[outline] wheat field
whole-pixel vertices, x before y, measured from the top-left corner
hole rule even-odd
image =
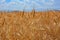
[[[31,12],[19,12],[15,11],[17,12],[0,12],[0,40],[60,40],[60,11],[52,11],[38,12],[33,11]]]

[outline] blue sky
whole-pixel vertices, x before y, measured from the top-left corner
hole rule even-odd
[[[60,0],[0,0],[0,11],[15,11],[13,10],[17,11],[15,10],[20,11],[24,11],[22,10],[27,11],[32,11],[30,10],[35,9],[37,11],[43,10],[47,10],[48,8],[48,10],[53,9],[60,10]]]

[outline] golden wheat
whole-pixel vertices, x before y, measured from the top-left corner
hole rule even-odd
[[[52,11],[40,12],[35,12],[31,11],[33,12],[23,12],[25,13],[21,12],[0,12],[0,40],[60,40],[60,12],[56,11]]]

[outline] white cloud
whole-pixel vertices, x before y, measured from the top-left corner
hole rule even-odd
[[[54,4],[54,0],[47,0],[47,3],[45,0],[44,4],[47,5],[53,5]]]
[[[7,1],[5,0],[0,0],[1,3]]]
[[[0,5],[0,11],[1,9],[8,9],[8,10],[10,9],[13,10],[14,9],[14,10],[19,10],[20,9],[20,10],[23,10],[25,8],[26,10],[31,10],[34,7],[35,9],[43,8],[44,9],[44,8],[48,8],[49,6],[52,6],[54,4],[54,0],[48,0],[48,2],[46,2],[46,0],[23,0],[23,1],[20,1],[20,0],[11,0],[11,2],[9,2],[8,4],[5,2],[5,0],[1,0],[2,4]],[[3,2],[5,2],[4,5]],[[40,4],[41,2],[42,4]],[[42,4],[44,4],[42,5]],[[39,3],[38,2],[39,2]]]

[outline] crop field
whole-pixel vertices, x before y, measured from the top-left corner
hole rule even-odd
[[[60,11],[51,11],[37,12],[34,11],[30,12],[21,12],[16,11],[12,12],[0,12],[0,40],[60,40]]]

